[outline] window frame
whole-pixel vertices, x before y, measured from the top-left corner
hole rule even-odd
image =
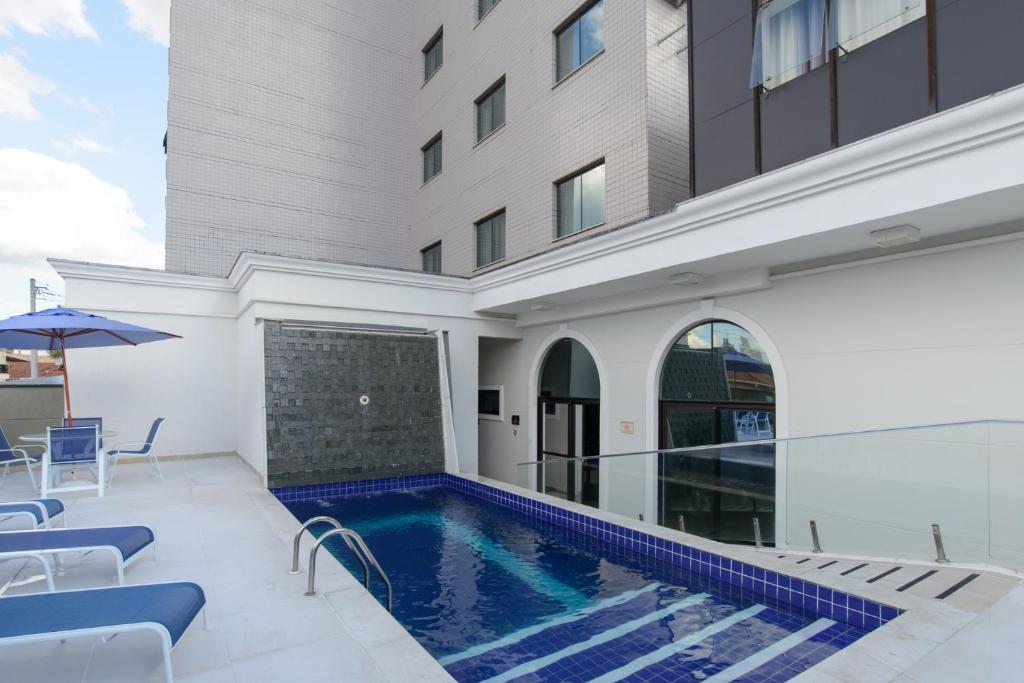
[[[919,0],[916,6],[908,8],[877,25],[869,28],[854,36],[850,37],[845,43],[839,41],[839,21],[842,16],[841,6],[846,2],[857,2],[863,0],[832,0],[826,28],[826,49],[836,49],[843,56],[847,55],[907,26],[923,18],[927,19],[929,13],[927,0]]]
[[[494,0],[488,9],[484,11],[481,11],[483,4],[484,0],[477,0],[477,21],[478,23],[491,13],[494,9],[502,0]]]
[[[478,385],[478,419],[484,419],[502,422],[504,421],[504,389],[503,385]],[[479,394],[483,391],[498,391],[498,414],[488,413],[483,413],[479,412]]]
[[[507,98],[506,75],[503,75],[478,97],[474,101],[474,107],[476,115],[477,145],[504,127],[507,121]],[[491,112],[492,128],[485,134],[481,135],[480,120],[480,111],[483,104],[490,101]],[[502,90],[502,120],[501,124],[493,127],[494,113],[493,97],[500,90]]]
[[[476,260],[476,266],[474,270],[484,268],[504,260],[506,256],[506,246],[505,235],[507,232],[507,211],[504,206],[474,223],[474,241]],[[499,216],[505,216],[502,228],[503,233],[502,246],[502,254],[500,258],[494,258],[483,264],[479,262],[480,227],[487,223],[492,221]],[[493,222],[491,226],[492,236],[492,244],[490,255],[493,257],[494,252],[493,245]]]
[[[433,274],[441,274],[443,266],[443,259],[442,240],[438,240],[421,249],[420,251],[421,257],[421,272]],[[428,255],[435,251],[433,250],[437,250],[437,270],[427,270],[425,261]]]
[[[574,47],[578,44],[580,49],[579,53],[580,63],[561,74],[561,64],[559,58],[559,40],[562,34],[571,29],[578,36],[583,17],[597,6],[603,4],[605,0],[589,0],[582,5],[565,20],[555,28],[553,32],[555,79],[556,86],[574,74],[595,59],[605,51],[604,28],[604,18],[602,13],[602,35],[601,46],[591,55],[585,59],[582,58],[582,38],[574,39]]]
[[[606,159],[603,158],[581,167],[575,171],[553,182],[555,207],[554,241],[559,241],[601,226],[607,223],[607,168]],[[603,197],[602,220],[589,226],[582,226],[582,219],[580,229],[564,234],[558,234],[561,224],[562,210],[560,192],[561,186],[567,182],[574,180],[597,168],[605,166],[605,179]],[[581,220],[582,218],[582,203],[581,205]]]
[[[425,84],[431,80],[436,73],[440,70],[444,63],[443,44],[443,24],[431,37],[427,42],[422,49],[424,60],[423,64],[424,68],[424,76],[423,83]],[[435,64],[433,69],[428,72],[430,55],[435,47],[439,47]]]
[[[422,184],[424,185],[438,176],[443,170],[443,131],[440,131],[421,147],[422,161]],[[428,154],[432,154],[433,168],[433,173],[427,176],[427,162]],[[435,153],[430,152],[437,146],[439,151]]]

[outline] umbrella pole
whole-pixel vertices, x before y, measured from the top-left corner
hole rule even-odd
[[[66,352],[63,335],[59,337],[61,351],[62,369],[65,399],[65,415],[68,428],[73,426],[71,411],[71,405],[68,381]]]

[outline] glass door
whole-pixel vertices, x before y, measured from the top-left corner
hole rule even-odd
[[[599,461],[582,459],[600,454],[599,425],[599,400],[540,397],[538,401],[538,467],[537,490],[546,494],[596,507],[599,499]]]
[[[764,544],[774,543],[775,448],[773,444],[750,443],[683,453],[663,453],[659,459],[659,524],[677,529],[682,525],[687,532],[725,542],[754,543],[753,520],[757,517]],[[660,405],[661,449],[672,449],[728,443],[774,439],[775,410],[762,405],[720,405],[705,403],[662,401]]]
[[[571,499],[570,493],[575,491],[575,471],[570,460],[572,449],[572,432],[570,402],[543,398],[539,402],[539,462],[538,491],[546,494],[565,499]]]

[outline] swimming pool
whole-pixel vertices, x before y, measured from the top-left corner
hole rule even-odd
[[[500,491],[481,492],[478,483],[438,474],[406,485],[374,484],[353,488],[310,487],[275,492],[299,520],[326,514],[361,533],[395,585],[393,616],[459,681],[634,681],[701,680],[783,681],[797,675],[898,614],[894,610],[746,565],[733,567],[730,560],[694,550],[695,560],[679,563],[675,545],[653,539],[648,552],[636,545],[647,535],[624,530],[631,542],[611,541],[620,528]],[[362,573],[350,552],[335,538],[326,547],[358,578]]]

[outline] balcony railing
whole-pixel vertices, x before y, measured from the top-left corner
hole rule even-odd
[[[531,488],[573,500],[572,482],[582,481],[585,474],[600,479],[601,508],[724,542],[772,545],[813,552],[812,522],[825,553],[928,561],[939,559],[935,533],[940,534],[944,553],[951,562],[1024,570],[1024,422],[993,420],[752,441],[739,443],[521,463]]]

